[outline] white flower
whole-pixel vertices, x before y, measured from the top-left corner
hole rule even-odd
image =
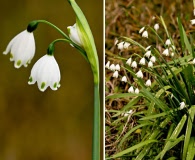
[[[35,42],[33,32],[29,32],[26,30],[24,30],[24,31],[15,36],[9,43],[6,49],[3,53],[3,54],[8,55],[6,54],[10,53],[10,61],[15,61],[14,65],[16,69],[17,68],[20,68],[23,64],[26,68],[31,61],[34,56],[35,52]]]
[[[145,27],[142,27],[139,31],[139,33],[142,33],[144,31]]]
[[[195,57],[192,62],[192,64],[195,64]]]
[[[133,61],[131,65],[131,67],[136,68],[137,68],[137,64],[136,61]]]
[[[171,46],[171,42],[170,39],[167,39],[165,43],[165,45],[169,46],[170,44]]]
[[[142,33],[142,37],[148,38],[148,33],[149,32],[145,31]]]
[[[130,67],[132,60],[132,58],[130,58],[126,61],[126,65],[127,63]]]
[[[126,76],[123,76],[121,80],[121,81],[126,83],[127,81],[127,80]]]
[[[133,111],[134,110],[130,110],[124,113],[124,117],[129,116]]]
[[[120,71],[120,65],[118,63],[115,67],[115,70]]]
[[[83,45],[79,36],[77,27],[76,22],[73,26],[69,26],[67,27],[70,39],[75,43],[80,46],[82,47]]]
[[[146,52],[145,55],[148,59],[149,58],[151,54],[151,51],[150,50]]]
[[[139,64],[144,65],[145,65],[145,58],[144,57],[142,58],[141,59],[140,61]]]
[[[136,95],[137,94],[139,94],[139,89],[137,87],[135,90]]]
[[[108,61],[105,66],[105,68],[110,69],[110,61]]]
[[[117,78],[118,78],[118,71],[116,71],[114,72],[112,77]]]
[[[124,42],[121,42],[117,44],[119,50],[123,50],[124,48]]]
[[[164,50],[162,54],[166,56],[169,56],[169,49],[168,48]]]
[[[154,26],[154,29],[157,31],[159,28],[159,24],[157,22]]]
[[[195,19],[191,20],[190,20],[192,25],[194,25],[195,23]]]
[[[141,70],[139,70],[136,74],[138,78],[143,78],[143,74]]]
[[[152,45],[151,45],[147,47],[144,49],[147,51],[150,49]]]
[[[153,63],[154,62],[150,61],[149,60],[148,67],[153,67]]]
[[[116,68],[114,64],[111,64],[110,66],[110,70],[115,71]]]
[[[151,86],[151,80],[149,79],[147,80],[145,85],[147,86]]]
[[[155,63],[156,61],[155,55],[154,57],[153,55],[150,59],[151,62]]]
[[[123,47],[125,48],[123,49],[128,49],[128,48],[130,45],[130,43],[126,42],[125,42]]]
[[[186,106],[184,102],[181,102],[180,105],[180,110],[184,109]]]
[[[130,88],[129,86],[128,92],[130,93],[134,93],[134,89],[132,85]]]
[[[52,90],[57,90],[60,86],[59,82],[61,77],[59,67],[53,55],[45,55],[36,62],[33,67],[31,71],[31,73],[28,84],[35,84],[36,80],[37,81],[38,87],[42,92],[46,90],[49,85]]]

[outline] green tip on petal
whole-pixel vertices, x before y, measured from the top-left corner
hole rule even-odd
[[[17,66],[20,66],[22,62],[20,61],[22,60],[18,60],[17,62]]]
[[[41,89],[45,89],[44,88],[46,84],[47,83],[43,82],[41,84]]]
[[[13,59],[13,54],[10,53],[10,59]]]
[[[55,88],[57,88],[57,82],[55,82],[53,86]]]
[[[31,76],[29,79],[29,82],[32,82],[33,80],[33,78]]]

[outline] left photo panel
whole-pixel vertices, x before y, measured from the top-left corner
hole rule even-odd
[[[11,1],[0,1],[0,4],[3,7],[0,12],[1,16],[1,25],[0,34],[1,38],[0,47],[1,52],[0,63],[0,71],[1,75],[0,82],[0,140],[1,144],[0,151],[0,159],[5,160],[92,160],[103,160],[103,80],[103,56],[104,50],[103,41],[103,25],[104,1],[94,0],[96,1],[66,0],[62,0],[54,1],[50,0],[34,1],[27,0]]]

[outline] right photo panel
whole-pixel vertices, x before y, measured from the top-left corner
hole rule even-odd
[[[141,1],[127,0],[106,0],[105,3],[105,160],[195,160],[195,122],[194,118],[195,114],[195,51],[195,0],[186,1],[182,0],[177,1],[167,0],[145,0]]]

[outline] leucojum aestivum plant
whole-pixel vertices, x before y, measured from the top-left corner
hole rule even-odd
[[[175,159],[192,160],[195,158],[195,122],[194,118],[195,114],[195,63],[194,38],[193,31],[186,33],[179,17],[177,19],[179,37],[173,37],[174,33],[170,33],[165,21],[162,16],[156,17],[152,26],[147,25],[139,27],[141,28],[137,34],[141,37],[141,42],[136,41],[132,38],[123,36],[118,38],[115,42],[119,54],[110,54],[110,60],[109,56],[105,66],[107,70],[106,80],[109,85],[113,79],[112,92],[107,94],[106,99],[109,107],[106,112],[109,118],[110,122],[106,129],[106,137],[114,138],[114,134],[112,131],[115,127],[115,141],[113,142],[115,151],[112,155],[107,155],[106,159],[116,159],[127,160],[131,159],[136,160],[146,159],[153,160]],[[116,109],[117,104],[114,107],[109,106],[114,100],[120,107]],[[147,42],[150,37],[155,37],[151,45]],[[125,99],[126,104],[121,107],[120,99]],[[122,90],[118,85],[114,88],[114,84],[125,86]],[[191,24],[188,22],[190,26],[195,24],[195,20],[191,20]],[[125,51],[126,58],[122,56]]]
[[[14,63],[15,68],[20,68],[23,64],[26,68],[30,63],[35,54],[35,42],[33,33],[41,23],[46,24],[52,27],[60,33],[62,37],[51,42],[47,50],[47,54],[38,60],[34,65],[31,71],[31,74],[29,78],[29,84],[33,84],[37,82],[38,87],[43,93],[49,86],[53,90],[57,90],[60,86],[60,78],[61,78],[59,66],[54,57],[54,50],[56,42],[66,42],[70,44],[78,50],[90,65],[93,73],[94,83],[94,111],[93,128],[93,132],[92,157],[93,160],[100,160],[100,111],[99,88],[99,66],[98,57],[95,44],[94,39],[87,21],[82,11],[75,1],[76,0],[67,0],[72,7],[76,15],[76,23],[72,26],[67,27],[69,35],[68,37],[63,31],[53,24],[45,20],[34,20],[28,24],[27,29],[15,36],[9,43],[6,49],[2,54],[6,54],[10,53],[10,60],[15,62]]]

